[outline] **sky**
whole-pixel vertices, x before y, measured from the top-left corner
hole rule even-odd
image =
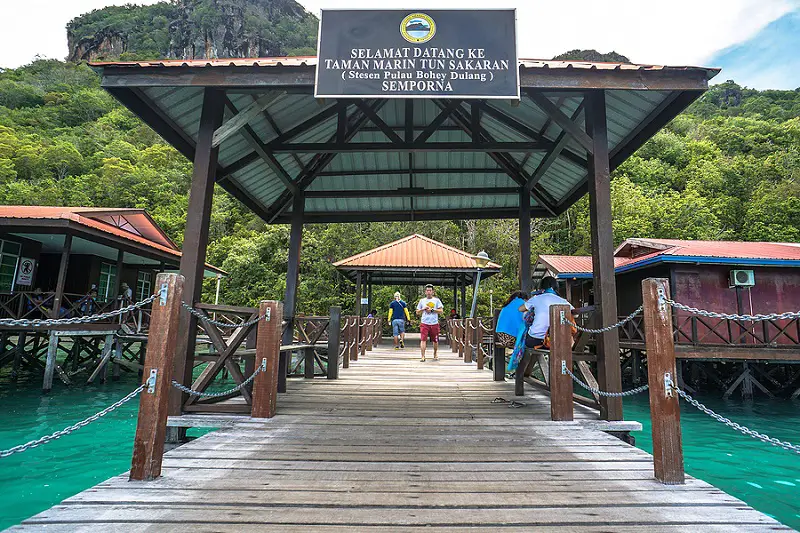
[[[493,4],[492,7],[517,7],[518,44],[520,57],[548,58],[571,49],[595,49],[601,52],[615,51],[629,57],[633,62],[655,64],[718,66],[708,62],[722,57],[721,53],[757,37],[776,20],[794,12],[800,13],[800,0],[672,0],[668,2],[633,0],[563,0],[556,2],[540,0],[513,1],[505,0],[505,4]],[[106,6],[130,3],[123,0],[3,0],[6,4],[0,27],[0,67],[16,67],[30,62],[36,56],[63,59],[67,54],[65,24],[77,15]],[[405,0],[383,0],[380,8],[480,8],[486,5],[485,0],[438,0],[414,5]],[[374,0],[299,0],[310,11],[318,15],[321,8],[375,8]],[[782,80],[761,76],[765,82],[781,84]],[[141,0],[133,3],[152,4],[157,0]]]

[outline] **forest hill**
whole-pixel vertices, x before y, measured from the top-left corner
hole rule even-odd
[[[456,59],[426,59],[396,58],[394,59],[341,59],[337,60],[331,59],[324,59],[325,68],[336,70],[414,70],[418,68],[430,70],[473,71],[509,70],[509,60],[469,59],[460,60]]]

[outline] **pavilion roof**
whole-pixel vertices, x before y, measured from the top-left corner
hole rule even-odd
[[[216,176],[219,184],[269,223],[290,221],[293,194],[303,192],[305,222],[494,218],[518,217],[523,190],[529,185],[532,216],[549,216],[563,212],[587,191],[587,152],[591,143],[584,129],[584,92],[603,88],[605,95],[610,165],[612,170],[702,93],[718,69],[572,61],[519,60],[522,101],[491,100],[385,99],[314,99],[313,92],[316,57],[92,63],[102,75],[102,86],[190,159],[194,154],[205,88],[218,89],[224,98],[225,118],[216,138],[220,146]]]

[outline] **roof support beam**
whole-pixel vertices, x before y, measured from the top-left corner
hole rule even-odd
[[[408,174],[408,169],[368,169],[366,170],[323,171],[318,173],[318,177],[359,176],[394,175],[404,175]],[[493,168],[448,168],[438,169],[414,168],[414,174],[493,174],[504,173],[500,167]]]
[[[566,131],[587,150],[590,155],[593,151],[593,145],[592,140],[582,128],[576,124],[547,98],[542,93],[531,91],[526,93],[529,98],[549,117],[564,130]]]
[[[477,143],[469,142],[419,142],[407,143],[403,141],[396,143],[366,143],[362,142],[352,143],[338,143],[334,142],[318,143],[311,143],[267,144],[264,148],[274,153],[342,153],[355,152],[359,153],[374,152],[518,152],[545,151],[552,148],[553,143],[536,141],[522,142],[499,142],[491,140]]]
[[[439,114],[434,119],[414,140],[418,143],[422,143],[432,136],[456,108],[460,106],[461,102],[458,100],[449,100],[445,106],[440,106],[441,110]]]
[[[307,190],[304,194],[306,198],[340,198],[345,196],[351,198],[394,197],[412,197],[472,196],[495,195],[518,195],[522,189],[518,187],[505,187],[499,188],[481,187],[463,188],[429,189],[421,187],[409,187],[407,188],[372,190],[359,189],[341,190],[331,190],[325,191],[315,190],[311,191]]]
[[[259,156],[276,175],[288,190],[297,195],[298,189],[296,185],[289,174],[275,157],[272,152],[266,149],[263,143],[259,138],[255,131],[247,124],[243,124],[238,131],[247,141]],[[229,122],[239,116],[239,113],[231,100],[226,95],[225,100],[226,107],[235,115]]]
[[[261,113],[265,119],[270,125],[274,132],[275,132],[276,136],[280,136],[282,133],[282,131],[277,124],[267,109],[263,109]],[[296,154],[292,154],[292,156],[299,168],[303,168],[303,163],[300,159]],[[252,99],[256,101],[256,96],[251,94]]]
[[[557,159],[566,145],[570,142],[570,137],[566,131],[562,130],[557,138],[554,146],[545,156],[527,182],[526,187],[529,191],[542,178],[550,167]],[[570,118],[573,121],[578,121],[583,112],[584,103],[582,102],[577,108]]]
[[[372,123],[380,129],[389,140],[391,142],[401,144],[403,143],[403,139],[398,135],[381,119],[377,113],[362,100],[355,100],[356,107],[362,111],[369,119]]]
[[[234,112],[234,116],[217,129],[214,133],[212,141],[212,147],[216,147],[235,134],[270,105],[278,100],[285,95],[285,91],[279,91],[265,94],[240,111]],[[226,97],[228,108],[235,110],[233,103]]]
[[[343,102],[338,102],[335,104],[327,107],[320,112],[312,116],[286,131],[284,133],[268,143],[269,148],[274,144],[282,144],[287,142],[301,134],[324,122],[337,114],[342,107],[347,107],[347,104]]]

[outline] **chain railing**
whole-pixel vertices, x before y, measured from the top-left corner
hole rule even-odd
[[[729,314],[704,310],[682,304],[667,297],[659,290],[659,299],[661,303],[666,303],[677,309],[693,314],[704,317],[753,322],[770,320],[793,319],[800,318],[800,311],[778,313],[749,315],[745,314]]]
[[[209,393],[194,390],[181,384],[175,380],[171,381],[172,386],[192,396],[211,398],[227,396],[239,391],[253,381],[259,373],[266,370],[266,360],[263,360],[261,365],[257,367],[253,374],[241,383],[234,387],[226,391]]]
[[[146,305],[151,303],[161,295],[160,291],[143,300],[116,310],[100,314],[77,317],[54,319],[11,319],[13,318],[0,319],[0,326],[23,327],[44,327],[87,324],[116,317],[136,310]]]
[[[248,327],[268,317],[266,315],[262,315],[248,321],[239,323],[234,323],[224,322],[212,319],[205,314],[199,311],[185,302],[182,302],[182,306],[191,314],[200,320],[218,327],[236,329],[234,328]]]
[[[649,386],[646,384],[630,390],[621,392],[607,392],[591,386],[580,379],[568,368],[565,361],[562,361],[562,374],[567,374],[577,383],[582,387],[591,393],[606,397],[621,397],[632,396],[648,390]]]
[[[77,423],[51,434],[8,449],[0,451],[0,458],[4,458],[9,456],[47,443],[69,434],[99,419],[118,408],[132,399],[142,392],[147,385],[143,384],[121,399],[95,414]]]
[[[599,334],[611,331],[624,325],[630,321],[640,313],[643,311],[643,305],[641,305],[629,315],[618,322],[611,325],[600,328],[592,329],[594,328],[585,328],[569,320],[562,314],[561,321],[562,324],[568,324],[575,327],[578,331],[594,334]]]
[[[800,445],[796,445],[789,442],[777,439],[750,429],[718,414],[695,399],[690,395],[676,386],[672,383],[669,384],[675,392],[688,403],[715,420],[743,434],[764,442],[796,453],[800,453]]]

